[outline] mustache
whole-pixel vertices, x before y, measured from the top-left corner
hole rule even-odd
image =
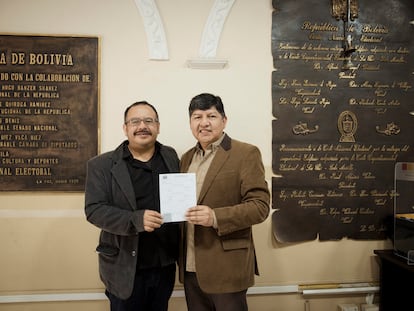
[[[135,135],[143,134],[147,134],[152,135],[152,132],[150,130],[146,129],[142,129],[142,130],[135,131],[134,134]]]

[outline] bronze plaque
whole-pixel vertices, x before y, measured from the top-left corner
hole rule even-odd
[[[99,40],[95,37],[0,35],[0,177],[1,191],[83,191],[86,172],[86,161],[98,153],[98,142],[99,74],[98,70],[99,60]]]
[[[413,110],[413,43],[414,27],[410,23],[414,9],[413,0],[343,1],[329,1],[311,0],[302,2],[275,0],[273,4],[272,50],[275,69],[272,76],[273,128],[273,206],[276,210],[272,217],[274,235],[280,242],[294,242],[317,239],[324,240],[336,240],[345,237],[356,239],[384,239],[393,228],[388,221],[392,217],[394,197],[394,166],[398,158],[408,157],[412,150],[414,127]],[[349,11],[343,11],[347,6],[347,2],[351,4]]]

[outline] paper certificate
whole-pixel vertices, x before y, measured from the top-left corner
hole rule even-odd
[[[196,205],[196,177],[194,173],[171,173],[169,174],[160,174],[159,177],[160,205],[160,209],[164,222],[176,222],[185,221],[185,213],[187,209]]]

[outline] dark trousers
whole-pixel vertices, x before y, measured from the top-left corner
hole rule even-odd
[[[246,294],[247,293],[247,289],[240,292],[216,294],[210,294],[203,292],[198,283],[196,273],[186,271],[184,279],[184,287],[188,311],[247,311],[248,309]]]
[[[110,301],[110,311],[168,311],[168,302],[174,288],[175,280],[176,265],[174,264],[166,267],[159,268],[141,269],[137,270],[132,295],[126,300],[121,299],[106,291],[106,294]]]

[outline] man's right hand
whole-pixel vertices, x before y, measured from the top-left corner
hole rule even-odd
[[[148,232],[153,232],[153,231],[161,226],[163,222],[162,216],[159,212],[152,210],[145,210],[143,218],[144,230]]]

